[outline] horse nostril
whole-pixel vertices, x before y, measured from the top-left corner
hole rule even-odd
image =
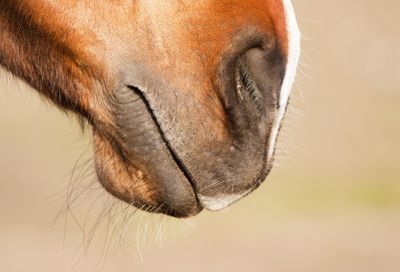
[[[239,100],[245,103],[252,105],[257,111],[258,115],[262,115],[263,105],[263,96],[249,68],[247,61],[244,56],[238,58],[235,70],[235,76],[236,90]]]
[[[271,47],[265,48],[258,46],[242,51],[232,53],[231,61],[224,63],[223,73],[222,75],[226,80],[221,88],[222,92],[222,96],[228,119],[230,132],[237,140],[243,140],[250,135],[265,139],[271,126],[271,119],[277,111],[279,104],[279,94],[285,71],[285,61],[280,49]]]

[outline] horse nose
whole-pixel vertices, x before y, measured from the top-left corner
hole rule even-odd
[[[211,191],[204,190],[198,193],[198,198],[202,206],[208,210],[215,211],[223,209],[247,195],[261,184],[269,172],[272,166],[272,158],[267,154],[274,154],[268,150],[275,148],[269,144],[273,128],[276,122],[276,117],[279,107],[279,95],[285,72],[285,59],[279,47],[271,46],[267,47],[259,46],[254,46],[238,52],[233,52],[231,58],[222,65],[219,76],[223,78],[220,85],[221,95],[228,122],[228,128],[232,143],[231,150],[219,159],[225,160],[225,164],[219,165],[220,169],[224,169],[223,174],[225,181]]]

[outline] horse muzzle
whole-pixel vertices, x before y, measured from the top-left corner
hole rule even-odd
[[[279,94],[285,72],[285,58],[277,44],[269,42],[256,33],[246,32],[240,36],[218,61],[217,69],[211,74],[198,68],[198,73],[207,76],[199,77],[197,85],[178,85],[168,74],[150,72],[144,65],[134,68],[135,74],[128,75],[133,80],[116,93],[114,101],[111,105],[113,112],[113,127],[95,131],[97,173],[104,187],[115,196],[137,207],[178,217],[187,217],[198,213],[204,208],[212,211],[221,210],[247,195],[262,183],[271,169],[272,165],[270,138],[279,104]],[[176,78],[190,78],[191,74],[184,75],[177,73]],[[200,91],[190,90],[191,87]]]

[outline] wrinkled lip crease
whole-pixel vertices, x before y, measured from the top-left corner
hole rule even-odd
[[[203,207],[198,197],[198,192],[197,194],[196,188],[193,177],[192,176],[187,168],[177,154],[166,137],[162,129],[160,124],[155,115],[146,97],[142,91],[137,87],[133,86],[127,86],[127,87],[140,97],[145,104],[148,111],[151,116],[152,119],[155,124],[160,135],[167,148],[168,152],[184,176],[191,186],[193,190],[194,194],[196,198],[197,205]]]

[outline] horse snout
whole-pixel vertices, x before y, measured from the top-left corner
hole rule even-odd
[[[202,206],[210,211],[221,210],[247,195],[261,184],[266,177],[272,167],[272,158],[274,146],[270,145],[273,130],[276,125],[276,118],[279,108],[279,102],[280,92],[285,73],[285,59],[279,47],[270,46],[266,48],[255,46],[234,55],[221,64],[219,76],[221,84],[218,89],[221,91],[222,103],[226,113],[228,134],[230,139],[225,151],[213,154],[208,158],[212,163],[203,165],[205,170],[197,180],[197,196]]]

